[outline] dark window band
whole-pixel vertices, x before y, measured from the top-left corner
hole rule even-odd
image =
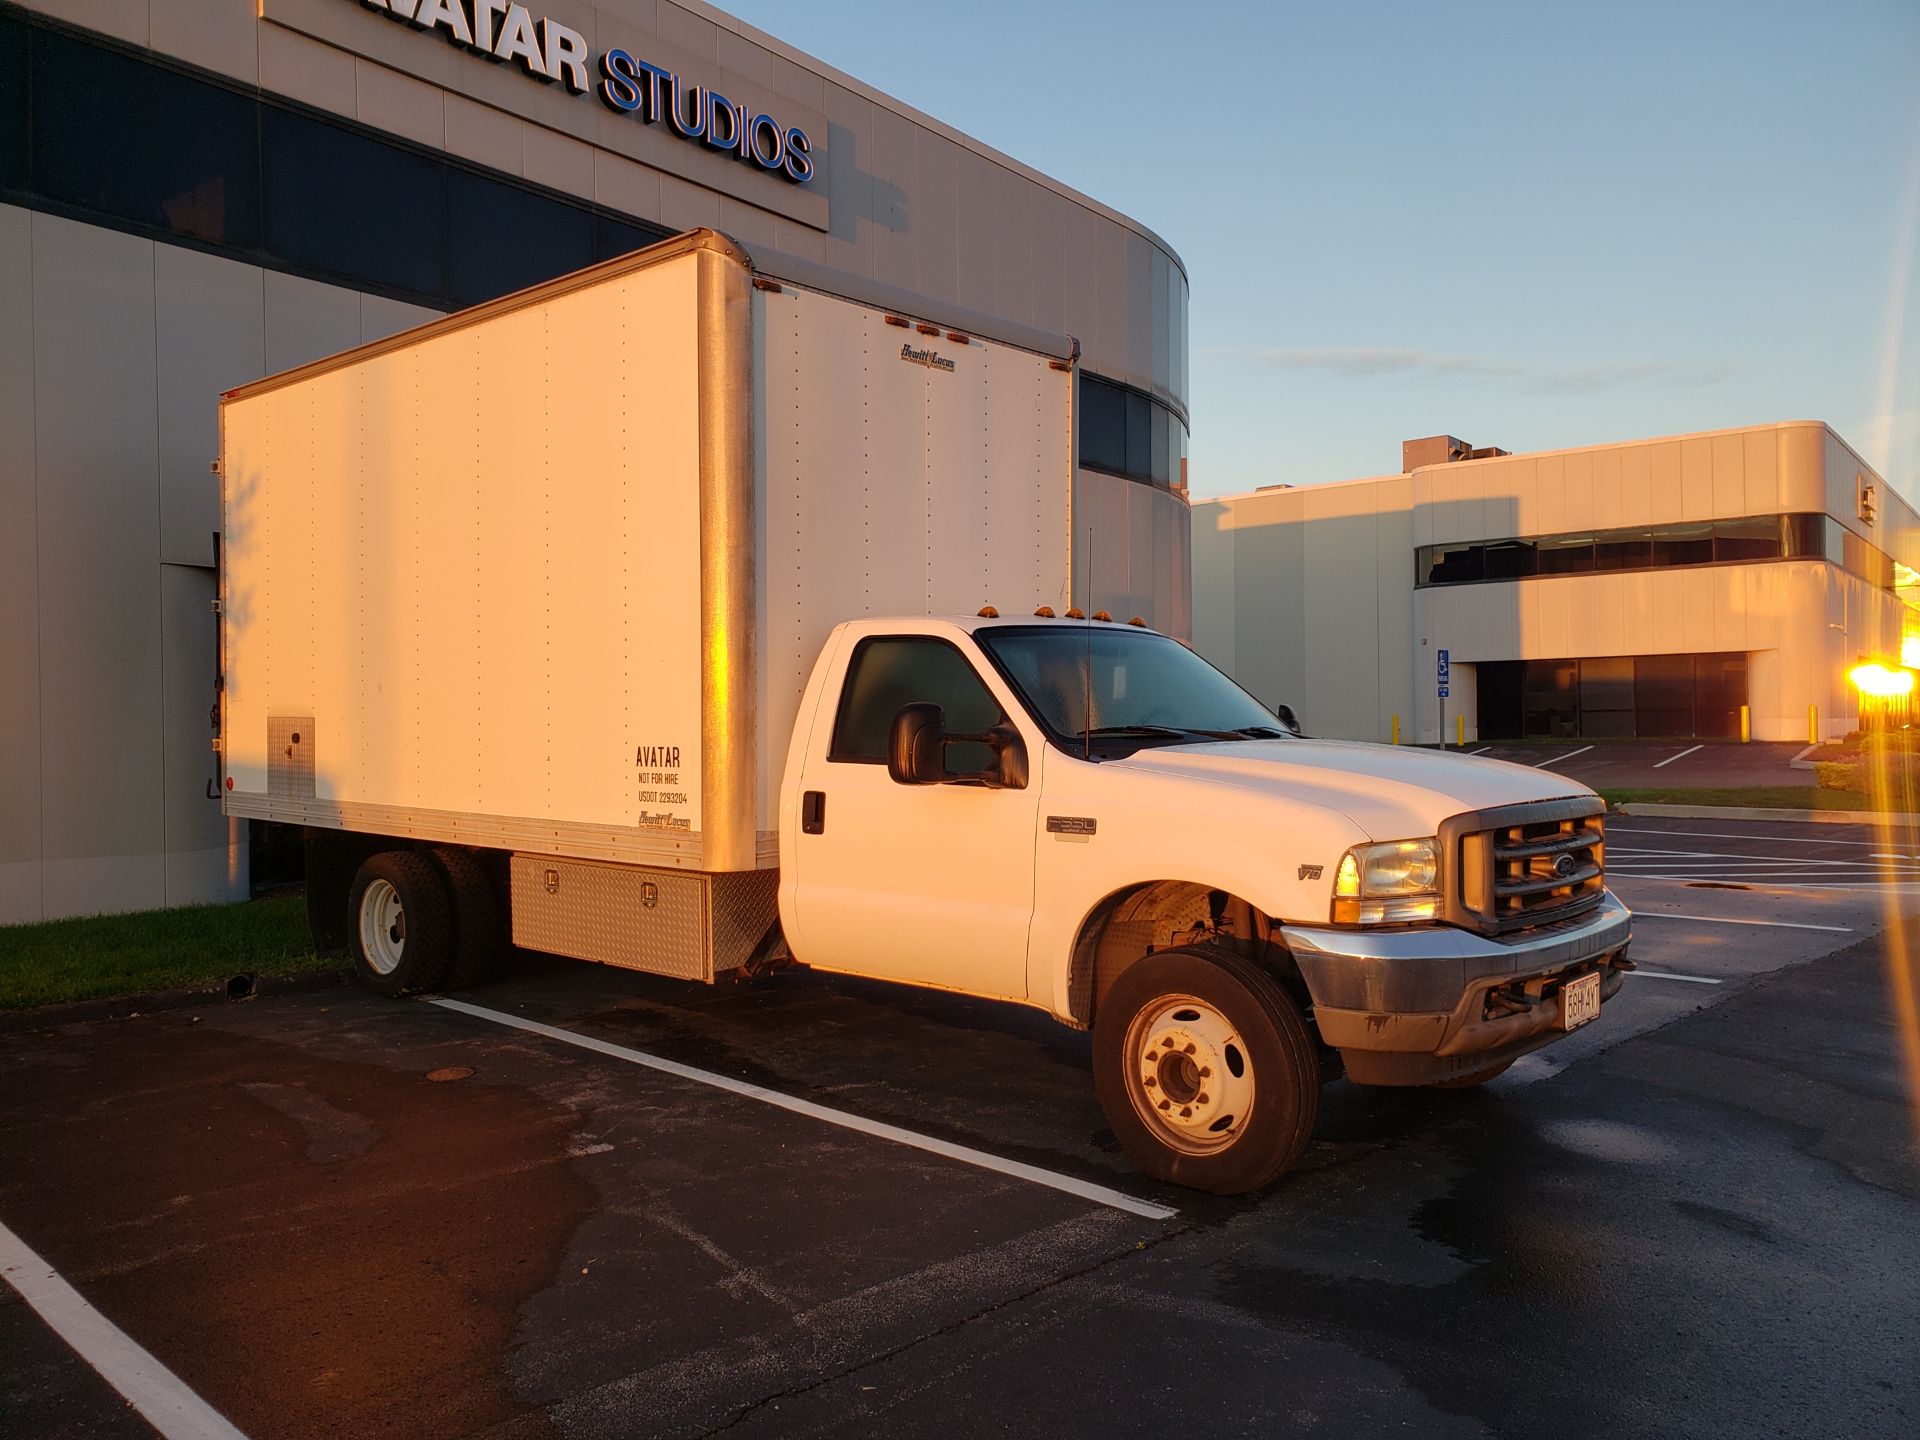
[[[178,243],[232,258],[442,309],[463,308],[664,239],[669,230],[508,177],[116,42],[103,42],[0,3],[0,201]]]
[[[1187,426],[1180,416],[1163,402],[1141,391],[1084,371],[1079,376],[1078,463],[1083,467],[1165,489],[1184,481],[1184,464],[1187,452]]]
[[[1422,587],[1507,581],[1559,575],[1622,572],[1799,559],[1830,560],[1886,589],[1895,588],[1893,559],[1823,513],[1794,513],[1593,531],[1561,535],[1437,544],[1417,548],[1416,584]]]

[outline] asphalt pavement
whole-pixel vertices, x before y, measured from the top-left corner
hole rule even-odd
[[[1700,789],[1789,786],[1812,788],[1818,783],[1814,770],[1793,768],[1791,762],[1807,748],[1802,742],[1656,741],[1571,740],[1560,742],[1510,742],[1466,745],[1465,752],[1537,768],[1550,769],[1597,788],[1677,788]]]
[[[0,1040],[0,1222],[245,1436],[276,1436],[1062,1435],[1433,1434],[1910,1435],[1920,1431],[1920,1157],[1888,995],[1912,963],[1920,846],[1853,828],[1620,819],[1609,828],[1614,885],[1636,910],[1636,974],[1599,1019],[1478,1092],[1378,1091],[1334,1083],[1303,1167],[1257,1197],[1224,1201],[1153,1185],[1127,1167],[1092,1100],[1086,1039],[1030,1011],[804,973],[709,989],[558,961],[534,961],[462,997],[474,1010],[380,1000],[349,989],[55,1027]],[[0,1290],[0,1434],[73,1438],[151,1432],[12,1292]],[[845,1119],[768,1104],[768,1093]]]

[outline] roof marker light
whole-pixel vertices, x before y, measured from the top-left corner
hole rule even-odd
[[[1084,612],[1077,607],[1071,607],[1065,613],[1065,618],[1077,620],[1082,620],[1086,618]]]
[[[999,613],[996,607],[989,604],[981,607],[977,614],[979,618],[983,618],[994,619],[999,618]]]
[[[1111,614],[1105,610],[1098,610],[1092,614],[1092,619],[1096,621],[1111,622],[1112,618]]]
[[[1145,628],[1147,622],[1141,617],[1137,615],[1130,618],[1127,623],[1131,626]]]
[[[1034,615],[1040,618],[1055,618],[1055,612],[1051,606],[1043,605],[1036,608]]]

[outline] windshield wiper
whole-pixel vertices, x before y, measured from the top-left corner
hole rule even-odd
[[[1290,733],[1277,726],[1251,725],[1236,728],[1232,733],[1237,736],[1260,739],[1293,738]]]
[[[1117,725],[1097,727],[1079,732],[1084,738],[1096,738],[1116,736],[1142,736],[1184,739],[1197,732],[1149,724]]]

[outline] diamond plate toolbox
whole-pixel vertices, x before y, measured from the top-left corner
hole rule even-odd
[[[711,980],[716,973],[743,965],[777,919],[778,872],[770,869],[729,873],[710,873],[592,862],[516,853],[510,863],[513,941],[523,947],[677,978]]]

